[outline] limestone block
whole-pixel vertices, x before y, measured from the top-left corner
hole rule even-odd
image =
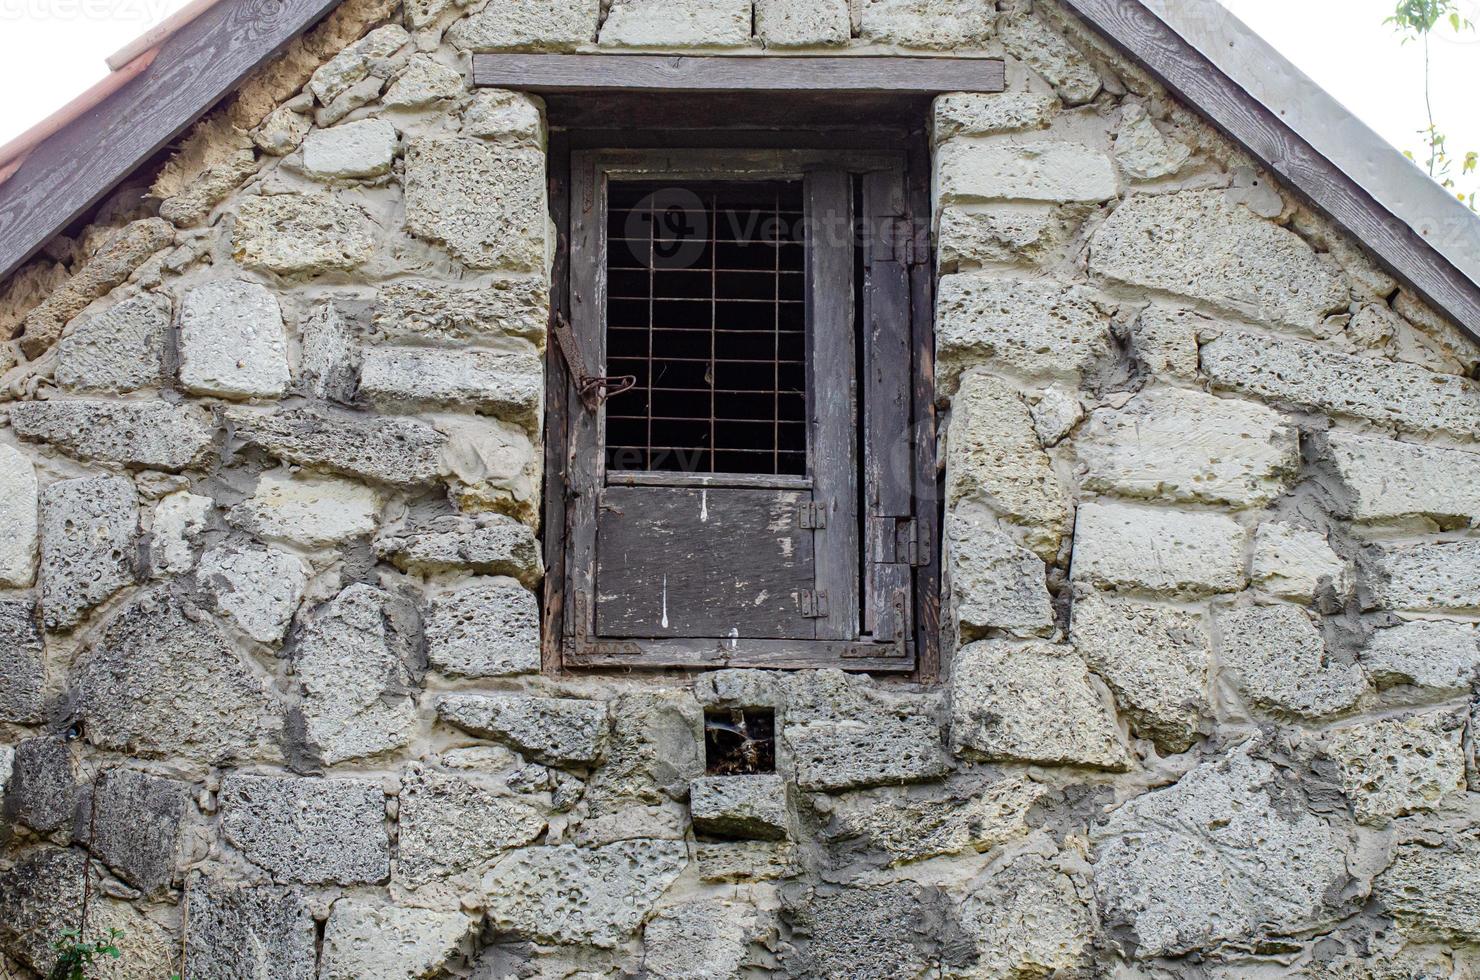
[[[1003,641],[982,641],[959,649],[954,662],[950,698],[952,751],[972,758],[1079,766],[1125,772],[1132,766],[1130,752],[1102,695],[1094,688],[1082,657],[1073,648],[1042,642],[1019,644]]]
[[[86,859],[81,849],[44,846],[26,853],[0,877],[0,948],[40,976],[48,976],[57,964],[57,952],[53,945],[64,930],[77,928],[81,911]],[[118,960],[105,959],[88,974],[101,980],[156,980],[169,975],[177,958],[178,946],[164,930],[131,904],[100,894],[101,878],[95,865],[91,877],[92,899],[87,912],[88,935],[107,936],[112,928],[122,933],[116,944],[121,952]]]
[[[766,48],[818,47],[847,44],[851,37],[851,19],[847,0],[755,0],[755,33]]]
[[[744,775],[708,776],[695,779],[690,785],[690,808],[695,831],[709,836],[777,840],[784,839],[788,835],[789,815],[786,783],[780,775],[768,773]]]
[[[722,48],[748,45],[751,39],[752,13],[750,0],[614,0],[600,31],[600,45],[612,47],[670,48]]]
[[[1124,172],[1130,177],[1141,180],[1153,180],[1174,175],[1186,165],[1191,156],[1191,150],[1184,144],[1163,134],[1156,126],[1143,107],[1130,102],[1123,108],[1114,148],[1115,158]]]
[[[47,631],[64,631],[76,626],[91,609],[138,580],[135,546],[139,521],[137,496],[132,482],[123,478],[102,476],[60,481],[47,486],[41,496],[41,606]]]
[[[415,57],[395,79],[382,99],[382,104],[389,108],[412,109],[424,108],[443,101],[459,97],[464,89],[463,76],[458,70],[425,57]]]
[[[411,234],[444,245],[452,256],[471,268],[534,272],[544,269],[546,221],[545,156],[538,149],[489,143],[464,137],[440,136],[412,138],[407,145],[404,180],[406,227]]]
[[[538,542],[529,527],[503,515],[479,514],[437,517],[405,527],[382,532],[375,540],[376,553],[404,570],[426,573],[439,571],[464,570],[486,575],[501,575],[516,578],[527,587],[533,588],[544,575]]]
[[[686,692],[664,689],[625,692],[610,702],[611,729],[606,742],[604,763],[594,772],[585,797],[599,813],[611,812],[635,803],[654,806],[686,798],[691,780],[704,773],[703,742],[703,714],[696,700]]]
[[[1245,586],[1244,561],[1245,530],[1232,519],[1221,514],[1172,511],[1115,503],[1089,502],[1078,506],[1072,567],[1074,579],[1106,590],[1137,591],[1189,597],[1240,591]]]
[[[76,766],[67,743],[62,737],[49,735],[22,740],[15,746],[10,777],[8,781],[5,820],[22,824],[43,835],[72,826],[78,802],[78,776]]]
[[[992,6],[968,0],[863,0],[860,37],[868,43],[912,48],[954,51],[965,48],[981,48],[991,40],[997,16]]]
[[[203,553],[197,569],[197,580],[206,595],[213,599],[218,612],[222,613],[243,632],[257,642],[272,645],[281,642],[303,597],[312,570],[302,559],[274,549],[223,545]]]
[[[936,153],[937,201],[945,204],[989,200],[1099,203],[1119,197],[1120,187],[1112,161],[1105,154],[1079,144],[1057,141],[1027,142],[1013,145],[973,140],[949,140]]]
[[[948,513],[946,524],[946,551],[951,613],[961,640],[968,642],[995,630],[1003,630],[1019,635],[1047,634],[1053,627],[1053,611],[1046,583],[1044,562],[987,521],[967,512]]]
[[[1072,639],[1090,668],[1109,685],[1134,734],[1152,740],[1164,753],[1185,752],[1197,740],[1203,719],[1212,714],[1207,687],[1211,664],[1210,642],[1200,616],[1164,607],[1114,600],[1094,593],[1077,598],[1072,609]]]
[[[232,524],[263,539],[313,548],[330,546],[373,533],[378,523],[379,494],[371,488],[350,481],[301,475],[290,477],[277,472],[268,472],[263,475],[251,497],[231,509],[226,516]]]
[[[285,393],[289,378],[283,318],[276,296],[258,283],[220,278],[185,290],[181,303],[179,344],[181,385],[194,393],[232,398],[275,397]]]
[[[234,436],[246,443],[256,445],[274,457],[292,463],[399,487],[413,487],[434,482],[441,473],[441,453],[447,439],[432,427],[414,419],[373,417],[326,412],[314,409],[291,409],[268,413],[245,410],[228,410],[227,419],[234,427]]]
[[[1300,328],[1315,328],[1327,314],[1347,310],[1350,290],[1342,275],[1295,233],[1226,200],[1222,190],[1196,190],[1163,195],[1133,195],[1116,209],[1090,240],[1090,274],[1197,299],[1239,315]]]
[[[1371,583],[1371,600],[1367,607],[1423,612],[1449,610],[1480,611],[1480,539],[1468,539],[1454,542],[1389,548],[1378,551],[1373,562],[1375,578]]]
[[[271,680],[236,652],[220,625],[198,610],[186,608],[161,591],[140,596],[108,621],[97,644],[74,667],[73,688],[87,741],[98,747],[151,758],[166,757],[216,764],[230,760],[269,760],[277,757],[283,705],[271,691]]]
[[[71,330],[57,346],[56,382],[62,389],[79,392],[125,393],[143,388],[156,387],[163,381],[162,356],[171,319],[171,305],[168,298],[154,293],[125,300],[98,314],[75,321]]]
[[[387,879],[390,868],[390,847],[385,825],[385,795],[377,783],[358,780],[262,776],[233,773],[224,778],[218,799],[225,839],[278,882],[357,884],[370,884]]]
[[[315,307],[304,319],[301,325],[301,355],[295,383],[296,390],[307,397],[347,404],[352,400],[357,384],[358,351],[353,341],[350,327],[337,303],[329,301]]]
[[[1350,496],[1346,513],[1354,520],[1374,523],[1426,517],[1444,528],[1480,526],[1480,453],[1449,449],[1334,432],[1329,439],[1329,453]]]
[[[1132,345],[1137,360],[1154,375],[1189,380],[1197,377],[1199,366],[1198,330],[1210,326],[1214,322],[1187,310],[1151,306],[1142,312],[1132,328]]]
[[[378,177],[390,173],[398,142],[398,135],[394,125],[383,119],[366,119],[337,125],[327,129],[314,130],[308,134],[303,143],[303,169],[312,178],[325,181]]]
[[[684,980],[741,976],[741,966],[758,931],[756,909],[747,903],[724,901],[690,901],[664,908],[645,924],[643,935],[643,975],[658,980]]]
[[[945,792],[936,787],[888,787],[837,796],[830,799],[828,838],[836,840],[859,839],[867,847],[886,851],[891,857],[891,867],[934,857],[983,852],[1029,834],[1028,812],[1049,790],[1021,775],[1002,778],[983,786],[969,784],[949,785]]]
[[[14,757],[14,749],[9,746],[2,746],[0,750],[0,813],[5,812],[7,788],[12,776]]]
[[[947,448],[947,508],[956,508],[963,500],[983,504],[999,518],[1023,528],[1029,547],[1043,560],[1053,562],[1071,521],[1069,498],[1040,445],[1027,405],[1011,386],[988,374],[973,371],[965,376],[953,401]]]
[[[1228,504],[1239,507],[1262,507],[1283,493],[1300,468],[1299,431],[1288,419],[1263,405],[1174,388],[1159,388],[1144,392],[1121,409],[1102,409],[1093,413],[1075,443],[1077,457],[1086,470],[1080,483],[1085,489],[1159,501],[1185,501]]]
[[[216,881],[199,875],[191,879],[186,898],[190,911],[186,926],[185,951],[192,980],[234,980],[241,977],[272,977],[281,980],[314,980],[316,973],[316,926],[308,903],[298,890]]]
[[[1465,762],[1461,739],[1465,720],[1462,714],[1442,712],[1380,720],[1326,733],[1323,749],[1337,763],[1344,792],[1352,803],[1358,822],[1382,824],[1395,817],[1435,810],[1465,791]]]
[[[1468,623],[1437,621],[1414,621],[1375,631],[1359,655],[1360,662],[1375,686],[1380,690],[1402,685],[1410,685],[1425,691],[1452,696],[1469,691],[1480,673],[1480,643],[1475,626]]]
[[[719,843],[697,843],[694,849],[697,872],[701,880],[713,883],[738,883],[771,881],[796,875],[799,869],[796,858],[796,846],[789,842],[745,841],[732,841]]]
[[[978,955],[975,975],[987,977],[1019,977],[1068,975],[1085,966],[1091,957],[1096,928],[1091,896],[1047,857],[1030,851],[973,880],[961,909],[962,925],[975,942]]]
[[[455,592],[434,597],[429,604],[426,619],[427,659],[433,668],[452,676],[473,677],[499,677],[538,672],[541,661],[538,606],[534,594],[510,579],[475,581]]]
[[[321,129],[331,127],[353,112],[378,100],[385,85],[385,76],[393,69],[394,61],[379,61],[372,66],[373,74],[357,82],[326,106],[314,110],[314,124]]]
[[[436,976],[454,958],[473,933],[477,922],[459,910],[448,911],[382,906],[358,899],[342,898],[335,902],[325,928],[318,980],[404,980],[409,977]]]
[[[472,100],[463,111],[461,129],[463,135],[544,148],[546,141],[546,129],[542,103],[536,98],[521,92],[484,88],[480,88],[473,95]]]
[[[1480,838],[1472,827],[1435,847],[1422,840],[1401,844],[1390,867],[1374,881],[1374,894],[1383,908],[1396,919],[1403,933],[1414,939],[1470,943],[1480,931]]]
[[[1006,51],[1048,81],[1067,105],[1081,105],[1092,101],[1102,88],[1099,73],[1080,52],[1071,45],[1060,32],[1044,24],[1033,15],[1031,3],[1021,0],[1002,4],[1003,13],[998,26],[998,37]]]
[[[967,264],[999,263],[1012,264],[1028,259],[1034,259],[1063,238],[1067,223],[1057,219],[1055,206],[1039,203],[997,202],[990,205],[975,205],[968,209],[950,205],[941,211],[936,237],[938,265],[943,270],[956,270]]]
[[[476,344],[516,337],[544,346],[549,310],[548,284],[538,279],[501,278],[472,289],[455,287],[430,280],[410,279],[388,284],[378,292],[372,317],[376,331],[387,339],[439,346]]]
[[[28,600],[0,599],[0,676],[5,679],[0,685],[0,722],[19,724],[41,724],[44,720],[46,683],[45,652],[34,603]]]
[[[304,113],[284,105],[273,110],[251,134],[252,139],[258,148],[269,155],[281,157],[290,154],[300,146],[312,127],[312,120]]]
[[[1322,632],[1302,608],[1284,604],[1228,610],[1219,614],[1218,623],[1222,637],[1221,663],[1237,688],[1252,705],[1266,711],[1315,720],[1351,710],[1368,686],[1360,667],[1327,659]]]
[[[392,56],[411,40],[409,33],[397,25],[386,25],[376,29],[350,44],[314,72],[308,84],[309,89],[322,105],[327,105],[354,85],[367,77],[372,66]]]
[[[439,772],[418,764],[409,767],[403,777],[400,798],[397,882],[413,890],[484,869],[507,850],[531,844],[546,828],[545,817],[535,808],[472,774],[464,775]]]
[[[1363,419],[1410,432],[1436,432],[1469,439],[1480,437],[1480,386],[1460,377],[1437,375],[1412,365],[1387,362],[1376,358],[1343,354],[1313,343],[1231,332],[1203,346],[1201,353],[1202,369],[1217,388],[1250,393],[1267,399],[1312,407],[1343,417]]]
[[[988,93],[951,93],[939,96],[932,106],[932,139],[938,145],[955,136],[980,136],[1000,133],[1047,128],[1059,107],[1057,99],[1050,95],[1025,92]]]
[[[537,429],[543,412],[544,365],[542,356],[533,348],[511,351],[456,351],[409,347],[379,346],[365,350],[359,390],[362,397],[381,409],[400,410],[439,406],[467,408]]]
[[[437,703],[437,713],[441,720],[470,733],[506,744],[533,761],[556,766],[589,765],[598,759],[607,725],[607,708],[601,701],[516,695],[492,695],[448,694]]]
[[[39,542],[39,488],[33,464],[24,454],[8,445],[0,444],[0,526],[7,528],[7,533],[0,537],[0,586],[20,588],[28,587],[34,582]]]
[[[487,52],[517,50],[554,51],[571,50],[594,40],[600,15],[600,0],[494,0],[479,11],[454,24],[448,34],[448,40],[457,47],[476,52]]]
[[[1327,589],[1338,598],[1349,597],[1354,586],[1350,564],[1334,553],[1325,534],[1277,522],[1268,522],[1258,526],[1255,531],[1251,575],[1252,581],[1264,591],[1288,600],[1309,604]]]
[[[819,721],[788,725],[781,735],[798,786],[805,790],[831,792],[857,788],[935,780],[945,775],[951,768],[943,747],[937,713],[938,700],[921,700],[918,705],[903,705],[893,713],[883,713],[855,720]]]
[[[813,978],[881,978],[928,977],[933,970],[931,959],[935,938],[921,929],[921,924],[946,914],[945,896],[934,888],[908,881],[878,885],[853,883],[848,887],[796,887],[783,892],[782,916],[798,939],[783,960],[786,975]]]
[[[1121,805],[1092,835],[1095,885],[1104,926],[1115,934],[1124,929],[1137,959],[1174,956],[1228,942],[1243,944],[1266,935],[1289,935],[1336,916],[1326,903],[1337,902],[1347,878],[1347,836],[1309,808],[1307,783],[1242,749],[1203,763],[1170,788],[1149,792]]]
[[[415,609],[408,602],[366,584],[352,585],[316,611],[298,635],[293,654],[294,672],[301,685],[301,716],[308,748],[326,765],[373,756],[409,744],[418,729],[415,696],[418,688]]]
[[[196,563],[195,548],[207,526],[214,503],[212,498],[183,491],[177,491],[162,498],[155,507],[152,520],[149,551],[152,574],[156,577],[184,574],[192,569]]]
[[[588,849],[566,846],[529,848],[510,854],[485,876],[483,885],[489,920],[495,929],[544,942],[614,948],[634,934],[659,899],[687,865],[687,847],[682,841],[626,841]]]
[[[245,267],[286,275],[355,270],[374,254],[378,230],[372,218],[360,207],[327,194],[286,193],[268,196],[245,197],[238,202],[233,237],[233,256]]]
[[[939,386],[942,393],[954,393],[958,376],[969,366],[984,365],[1027,376],[1076,380],[1110,355],[1112,344],[1109,320],[1095,306],[1088,291],[1041,280],[996,279],[981,274],[958,274],[941,277],[937,299],[936,320]]]
[[[93,802],[83,801],[75,831],[96,857],[108,865],[120,878],[148,895],[160,895],[173,881],[182,856],[183,830],[190,815],[194,813],[191,784],[130,769],[115,768],[106,771],[89,790]]]
[[[11,408],[11,426],[23,440],[46,443],[78,459],[118,464],[127,467],[175,472],[204,463],[211,454],[215,427],[210,415],[196,407],[170,404],[162,401],[134,402],[78,400],[15,403]]]
[[[1034,430],[1043,446],[1048,447],[1056,445],[1069,435],[1084,418],[1084,408],[1077,394],[1058,385],[1043,390],[1037,400],[1029,408]]]
[[[484,416],[442,414],[435,418],[435,425],[449,438],[443,461],[450,474],[447,479],[449,500],[463,513],[494,512],[512,517],[532,527],[538,527],[541,516],[542,451],[536,447],[538,427],[532,431],[514,423]]]

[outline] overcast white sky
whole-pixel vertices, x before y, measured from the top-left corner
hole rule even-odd
[[[1399,149],[1421,150],[1419,131],[1425,127],[1422,92],[1422,53],[1419,44],[1400,47],[1390,28],[1381,23],[1397,0],[1220,0]],[[0,144],[44,117],[105,74],[104,58],[187,1],[183,0],[0,0]],[[1480,33],[1456,37],[1446,30],[1432,43],[1436,116],[1458,158],[1467,150],[1480,150],[1480,111],[1475,95],[1480,92]],[[1476,23],[1480,25],[1480,0],[1457,0]],[[1466,190],[1480,189],[1480,178],[1472,176],[1461,183]]]

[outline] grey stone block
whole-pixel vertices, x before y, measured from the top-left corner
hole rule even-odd
[[[598,759],[607,725],[607,705],[602,701],[505,695],[448,694],[438,702],[437,711],[442,720],[465,731],[509,745],[533,761],[556,766],[589,765]]]
[[[968,0],[865,0],[861,5],[861,38],[866,42],[910,48],[949,51],[965,48],[981,48],[992,38],[996,20],[996,9]]]
[[[284,461],[399,487],[412,487],[435,482],[442,470],[441,453],[447,439],[430,426],[417,420],[328,413],[311,409],[291,409],[274,413],[234,410],[226,413],[237,437]]]
[[[239,980],[242,976],[271,977],[275,980],[313,980],[316,976],[316,926],[305,897],[296,889],[234,884],[197,875],[192,878],[186,898],[190,912],[186,929],[185,953],[192,980]]]
[[[755,0],[755,26],[757,38],[768,48],[808,47],[845,45],[851,38],[851,20],[848,0]]]
[[[1360,662],[1377,688],[1386,689],[1405,684],[1424,691],[1447,695],[1456,695],[1470,690],[1480,671],[1480,638],[1473,624],[1442,621],[1414,621],[1375,631],[1359,655]]]
[[[39,724],[44,720],[46,675],[44,648],[33,601],[0,600],[0,679],[0,722],[19,724]]]
[[[948,514],[946,525],[946,548],[951,617],[963,643],[980,638],[995,630],[1018,635],[1046,635],[1052,631],[1054,619],[1043,560],[1026,548],[1019,546],[988,518],[970,507]]]
[[[434,977],[460,952],[465,940],[473,933],[478,922],[457,909],[449,911],[377,905],[359,899],[343,898],[336,901],[326,924],[318,980],[404,980],[409,977]]]
[[[163,380],[162,358],[172,312],[169,298],[155,294],[147,294],[125,300],[95,315],[75,322],[70,333],[58,343],[55,377],[59,386],[69,391],[123,393],[160,385]]]
[[[951,770],[941,739],[941,726],[937,719],[938,701],[933,698],[918,698],[909,703],[919,707],[901,707],[898,713],[882,712],[849,721],[815,721],[798,724],[789,722],[782,728],[782,741],[800,789],[831,792],[882,785],[927,781],[943,777]]]
[[[1370,586],[1370,600],[1366,607],[1421,612],[1451,610],[1472,612],[1480,610],[1480,539],[1468,539],[1451,542],[1379,549],[1373,561],[1374,580]]]
[[[756,907],[744,902],[716,901],[690,901],[664,908],[645,924],[643,935],[643,975],[658,980],[682,980],[686,978],[713,978],[742,976],[742,964],[750,950],[751,941],[761,938]]]
[[[242,198],[237,205],[233,239],[234,256],[247,268],[287,275],[351,271],[366,263],[375,252],[378,229],[371,217],[360,207],[333,196],[290,193]]]
[[[543,408],[544,378],[543,357],[533,348],[515,351],[462,351],[404,347],[374,347],[365,352],[359,391],[362,398],[385,410],[444,406],[470,409],[537,429]]]
[[[295,388],[308,397],[347,405],[353,398],[357,381],[357,354],[349,324],[338,304],[331,300],[315,307],[304,319],[301,325],[301,354]]]
[[[1074,580],[1108,590],[1192,597],[1240,591],[1246,584],[1245,559],[1246,531],[1232,518],[1220,513],[1178,511],[1105,502],[1090,502],[1078,506],[1071,568]]]
[[[543,578],[543,567],[539,544],[529,527],[509,517],[494,514],[440,516],[399,529],[384,530],[375,540],[375,552],[404,570],[427,573],[441,571],[462,570],[488,575],[513,577],[531,589]]]
[[[450,675],[468,677],[498,677],[538,672],[541,661],[538,603],[533,593],[513,580],[488,579],[475,581],[455,591],[434,597],[428,605],[426,631],[428,660],[432,667]]]
[[[258,283],[232,279],[217,279],[186,289],[181,302],[179,329],[180,381],[187,390],[200,394],[235,398],[274,397],[285,393],[289,379],[285,334],[281,309],[274,293]]]
[[[786,783],[779,774],[754,774],[750,775],[708,776],[695,779],[690,785],[690,811],[696,832],[721,837],[779,840],[787,837],[790,823]]]
[[[452,256],[471,268],[534,272],[543,268],[545,252],[546,204],[544,154],[536,148],[497,145],[463,137],[431,136],[412,139],[407,146],[404,181],[407,230],[414,235],[444,245]]]
[[[752,13],[750,0],[615,0],[599,33],[602,46],[621,47],[702,49],[744,46],[751,41]]]
[[[309,80],[308,88],[322,105],[328,105],[354,85],[367,77],[373,67],[395,54],[412,39],[410,35],[403,27],[392,24],[377,28],[350,44],[316,70]]]
[[[1277,715],[1286,714],[1309,719],[1319,719],[1350,710],[1367,689],[1366,679],[1359,666],[1328,660],[1321,631],[1306,612],[1294,605],[1248,607],[1219,612],[1218,622],[1222,638],[1220,663],[1240,692],[1257,708]]]
[[[251,497],[231,509],[226,516],[232,524],[264,540],[287,543],[309,548],[323,548],[371,534],[377,526],[380,497],[376,490],[356,482],[332,478],[317,478],[303,473],[290,477],[270,471],[261,477]]]
[[[1329,454],[1351,498],[1345,512],[1354,520],[1373,524],[1427,518],[1445,529],[1480,526],[1480,453],[1333,432],[1329,439]]]
[[[42,834],[70,827],[76,811],[78,796],[76,763],[64,737],[49,735],[20,741],[15,747],[11,774],[5,797],[5,817],[7,821],[17,821]]]
[[[224,545],[203,553],[197,568],[197,580],[203,591],[213,599],[217,610],[228,618],[249,637],[257,642],[272,645],[282,640],[302,599],[311,569],[301,558],[273,549]]]
[[[87,740],[98,747],[152,758],[169,757],[211,764],[234,760],[264,760],[277,758],[284,706],[273,692],[271,679],[235,650],[220,625],[200,610],[187,607],[161,590],[142,595],[119,611],[106,624],[96,645],[73,667],[72,688]]]
[[[139,521],[137,496],[132,481],[118,477],[94,477],[61,481],[48,486],[42,494],[41,604],[44,624],[49,631],[67,630],[77,625],[89,611],[138,579],[136,544]]]
[[[507,795],[508,790],[474,773],[444,773],[419,764],[409,767],[403,777],[399,805],[399,834],[396,882],[414,890],[481,871],[506,851],[531,844],[546,828],[546,817],[529,803]]]
[[[459,48],[476,52],[517,51],[567,51],[594,41],[601,10],[600,0],[530,0],[518,4],[487,7],[459,21],[448,33],[448,41]]]
[[[0,526],[7,527],[7,533],[0,542],[0,587],[28,588],[34,582],[39,542],[39,487],[33,463],[22,453],[8,445],[0,444]]]
[[[390,172],[398,143],[398,135],[394,126],[384,119],[364,119],[310,132],[303,142],[303,165],[306,173],[316,179],[328,181],[381,176]]]
[[[548,284],[537,278],[498,278],[476,288],[456,287],[432,280],[410,279],[384,285],[378,293],[372,314],[376,333],[390,340],[454,346],[492,342],[515,338],[544,345],[549,309]]]
[[[219,796],[223,834],[248,859],[272,875],[275,881],[311,884],[372,884],[387,879],[390,871],[390,846],[385,824],[385,795],[377,783],[347,779],[319,779],[233,774],[224,779]]]
[[[1468,943],[1480,932],[1480,836],[1471,828],[1440,841],[1437,847],[1422,839],[1399,845],[1392,864],[1374,882],[1374,895],[1385,910],[1396,918],[1403,933],[1414,940]]]
[[[124,402],[81,400],[21,402],[11,406],[11,423],[16,434],[25,440],[46,443],[75,458],[116,464],[132,468],[175,472],[203,464],[211,457],[216,425],[208,413],[198,407],[161,402]]]
[[[130,769],[107,770],[99,781],[89,786],[78,809],[74,835],[126,882],[148,895],[158,895],[170,886],[181,858],[182,833],[189,815],[194,812],[191,784]]]
[[[1337,763],[1343,788],[1359,822],[1381,825],[1396,817],[1436,810],[1459,801],[1466,790],[1465,756],[1462,741],[1466,713],[1452,710],[1382,719],[1326,732],[1322,749]]]

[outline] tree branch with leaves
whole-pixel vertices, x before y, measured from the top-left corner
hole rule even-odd
[[[1419,131],[1425,142],[1427,159],[1426,168],[1429,175],[1474,210],[1478,210],[1476,192],[1466,194],[1458,190],[1453,170],[1456,159],[1449,151],[1445,134],[1438,126],[1433,107],[1431,60],[1431,35],[1444,24],[1456,34],[1475,31],[1475,24],[1461,13],[1453,0],[1400,0],[1393,14],[1384,20],[1384,24],[1392,25],[1405,44],[1417,41],[1422,42],[1424,59],[1424,93],[1427,128]],[[1460,176],[1466,176],[1475,172],[1480,163],[1480,152],[1468,151],[1459,158]],[[1417,163],[1418,159],[1412,151],[1405,151],[1405,156]]]

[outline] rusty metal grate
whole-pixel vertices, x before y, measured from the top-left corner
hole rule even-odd
[[[757,181],[678,185],[652,182],[613,182],[610,190],[607,261],[606,374],[635,376],[636,385],[606,402],[606,462],[608,470],[743,474],[802,475],[807,472],[805,243],[802,182]]]

